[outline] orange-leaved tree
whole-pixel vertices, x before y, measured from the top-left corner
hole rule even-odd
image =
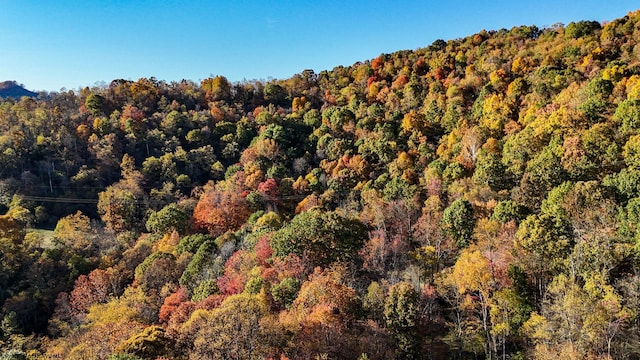
[[[194,210],[193,219],[196,228],[206,230],[213,236],[216,237],[229,230],[235,230],[241,227],[248,218],[251,213],[248,203],[244,197],[236,192],[230,191],[211,190],[203,194]]]

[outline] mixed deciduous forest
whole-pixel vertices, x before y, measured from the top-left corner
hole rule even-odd
[[[436,42],[422,49],[384,54],[372,60],[317,73],[309,69],[288,79],[231,83],[223,76],[169,83],[152,78],[113,81],[107,85],[0,102],[0,302],[0,359],[640,359],[640,14],[640,10],[606,24],[584,21],[548,27],[525,26],[478,33],[465,38]]]

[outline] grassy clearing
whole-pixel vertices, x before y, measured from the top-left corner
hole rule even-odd
[[[27,228],[27,238],[33,241],[41,242],[40,243],[43,248],[53,248],[54,230],[34,228]]]

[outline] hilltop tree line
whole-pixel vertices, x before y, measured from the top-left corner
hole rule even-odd
[[[546,28],[520,26],[432,44],[416,51],[402,51],[317,73],[309,69],[284,80],[231,82],[222,76],[169,83],[152,78],[116,80],[107,85],[0,102],[0,259],[0,359],[467,359],[640,359],[640,11],[605,24],[588,20]]]

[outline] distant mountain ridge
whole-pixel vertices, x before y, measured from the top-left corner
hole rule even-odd
[[[27,90],[14,81],[5,81],[0,83],[0,98],[13,98],[18,99],[24,96],[31,97],[37,97],[38,95],[37,93]]]

